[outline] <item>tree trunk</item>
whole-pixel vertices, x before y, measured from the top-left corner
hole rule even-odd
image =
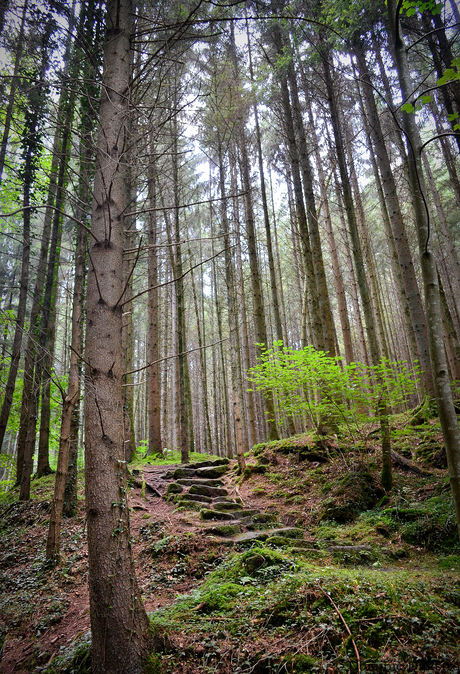
[[[419,363],[424,373],[423,378],[425,388],[429,392],[433,392],[433,384],[429,357],[426,320],[418,286],[414,267],[399,203],[395,182],[381,127],[378,113],[374,97],[370,74],[367,65],[364,51],[362,45],[355,45],[355,50],[368,118],[370,133],[375,150],[375,155],[382,179],[382,184],[391,224],[394,239],[402,272],[405,293],[408,301],[411,321],[415,334]]]
[[[151,147],[149,159],[148,188],[149,206],[151,210],[148,216],[148,285],[151,289],[148,295],[148,350],[147,362],[151,364],[148,371],[148,454],[153,456],[162,454],[163,445],[161,433],[161,424],[160,405],[161,397],[159,373],[159,365],[158,292],[156,287],[158,283],[157,217],[156,204],[156,193],[155,158]]]
[[[126,129],[129,114],[130,48],[131,2],[127,0],[109,0],[107,4],[104,61],[91,226],[90,269],[88,273],[85,410],[86,502],[88,537],[90,607],[92,638],[92,674],[141,674],[143,661],[151,644],[148,619],[142,604],[136,580],[130,540],[129,513],[127,498],[127,473],[123,440],[122,300],[123,284],[122,274],[123,216],[126,206]]]
[[[453,403],[443,342],[440,295],[435,260],[430,248],[429,227],[429,214],[426,208],[426,197],[421,156],[422,144],[414,113],[404,115],[404,127],[409,145],[409,157],[410,183],[414,205],[423,279],[425,290],[425,304],[427,315],[430,352],[437,404],[446,450],[450,480],[457,519],[457,525],[460,535],[460,431]],[[391,35],[394,43],[399,84],[403,100],[410,102],[413,91],[405,46],[399,31],[399,19],[396,0],[388,0],[388,12]]]
[[[276,340],[283,341],[283,336],[280,309],[278,298],[277,286],[270,220],[269,215],[265,176],[263,163],[262,144],[257,103],[254,99],[253,109],[256,133],[256,137],[260,183],[261,195],[267,246],[267,253],[269,266],[271,295],[275,326]],[[249,23],[246,15],[246,32],[248,48],[250,76],[254,95],[254,77],[251,45],[249,31]]]
[[[251,180],[250,176],[248,151],[244,128],[244,120],[240,118],[238,126],[238,146],[240,162],[240,168],[244,195],[243,197],[246,226],[246,233],[251,274],[254,320],[256,335],[256,352],[260,353],[263,344],[266,349],[269,345],[267,337],[266,322],[257,250],[257,244]],[[267,416],[270,440],[278,440],[279,436],[276,425],[274,401],[271,391],[264,399],[264,403]],[[233,23],[230,25],[231,32],[230,49],[236,80],[238,81],[238,68],[236,58],[236,52]]]
[[[28,0],[25,0],[21,20],[20,28],[15,51],[15,61],[13,73],[5,116],[4,128],[0,148],[0,186],[2,182],[3,172],[10,128],[12,119],[20,65],[22,54],[24,38],[24,28],[28,4]],[[7,3],[3,2],[0,5],[0,18],[4,19],[5,7]],[[3,29],[0,28],[0,35]],[[2,16],[3,9],[3,17]]]
[[[358,229],[358,224],[355,211],[345,155],[345,151],[336,96],[333,85],[330,62],[331,56],[328,46],[323,42],[322,49],[323,72],[325,77],[338,163],[341,177],[341,184],[352,245],[357,277],[362,303],[372,363],[374,365],[378,365],[380,361],[380,355],[373,312]],[[383,488],[389,491],[392,487],[391,455],[388,416],[388,411],[386,406],[382,401],[378,406],[377,412],[379,417],[382,437],[382,465],[381,480]]]
[[[60,547],[60,537],[66,482],[66,478],[69,461],[69,450],[72,432],[72,419],[75,406],[79,400],[80,386],[79,355],[82,349],[82,302],[86,267],[85,260],[85,251],[87,243],[87,236],[85,230],[77,225],[77,241],[75,257],[75,274],[72,311],[69,378],[67,393],[63,398],[58,456],[54,493],[51,510],[46,549],[46,557],[55,563],[59,563]],[[76,470],[76,457],[74,457],[74,465]]]
[[[233,415],[235,426],[236,454],[240,473],[244,472],[246,465],[244,454],[245,450],[243,442],[243,437],[241,417],[242,390],[240,374],[241,370],[241,354],[237,323],[234,262],[230,246],[230,240],[225,185],[225,176],[221,144],[219,138],[219,183],[221,202],[221,227],[224,237],[225,259],[225,275],[227,294],[228,314],[231,357],[232,395]]]

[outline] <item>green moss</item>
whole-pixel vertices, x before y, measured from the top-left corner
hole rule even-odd
[[[143,664],[143,674],[162,674],[163,670],[162,666],[161,661],[155,653],[153,653],[148,656]]]
[[[354,520],[360,512],[368,510],[373,507],[382,495],[382,490],[376,484],[372,475],[364,471],[352,473],[335,483],[332,489],[332,496],[324,502],[320,516],[320,520],[333,520],[344,523]]]
[[[443,558],[438,561],[438,566],[443,569],[452,570],[460,570],[460,555],[450,555],[450,556]]]
[[[288,667],[288,671],[294,674],[301,674],[308,673],[313,671],[317,671],[318,660],[308,655],[302,654],[298,654],[293,656],[291,655],[286,656],[282,659],[287,663]]]

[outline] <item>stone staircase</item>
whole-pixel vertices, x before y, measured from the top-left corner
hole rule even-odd
[[[203,533],[226,540],[229,545],[245,545],[258,540],[262,541],[271,540],[276,544],[283,544],[304,549],[312,545],[303,540],[303,531],[297,528],[281,526],[275,515],[261,512],[256,509],[247,508],[238,494],[236,486],[230,484],[230,464],[226,458],[173,466],[165,472],[156,473],[156,480],[154,485],[147,472],[143,473],[147,487],[160,494],[168,501],[173,502],[177,508],[199,512]]]

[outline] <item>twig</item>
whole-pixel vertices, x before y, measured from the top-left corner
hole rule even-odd
[[[136,256],[131,270],[129,274],[122,292],[119,298],[114,307],[115,308],[117,307],[127,289],[136,266],[138,262],[142,244],[142,236],[141,236]],[[131,300],[128,298],[127,303]]]
[[[128,303],[151,291],[165,286],[170,285],[183,278],[194,269],[212,260],[217,257],[223,253],[227,250],[236,246],[232,245],[227,248],[222,250],[218,252],[214,255],[194,265],[178,277],[174,278],[169,281],[164,282],[148,288],[140,292],[132,297],[127,301],[123,302],[121,306],[123,306]]]
[[[147,365],[137,369],[124,373],[123,377],[124,376],[142,371],[158,363],[185,355],[203,349],[212,347],[217,345],[223,342],[228,340],[230,338],[225,338],[216,342],[199,347],[197,347],[181,353],[159,359],[148,364]]]
[[[104,302],[99,284],[99,282],[97,274],[96,269],[93,262],[90,251],[88,246],[88,253],[91,264],[95,277],[95,279],[99,295],[100,301]]]
[[[36,205],[23,207],[16,210],[12,212],[6,213],[2,213],[0,217],[10,217],[15,215],[20,212],[27,210],[32,210],[45,208],[46,209],[50,208],[58,212],[62,215],[68,218],[85,229],[94,239],[97,243],[98,240],[94,233],[93,233],[89,227],[79,220],[71,215],[54,206],[49,204],[43,205]]]
[[[331,603],[337,613],[342,621],[349,636],[352,642],[354,649],[357,661],[358,669],[358,674],[361,672],[361,666],[359,653],[351,632],[349,627],[338,607],[335,603],[330,595],[326,593],[322,587],[318,585],[319,589],[323,594]]]

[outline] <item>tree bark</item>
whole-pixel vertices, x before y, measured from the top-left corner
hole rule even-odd
[[[345,156],[345,151],[335,91],[333,85],[330,62],[331,56],[328,46],[323,41],[321,52],[325,80],[337,155],[346,214],[350,233],[358,283],[361,297],[372,363],[374,365],[378,365],[380,361],[380,354],[373,312],[358,229],[358,224],[353,201],[352,192]],[[392,479],[391,456],[388,416],[388,410],[384,402],[380,402],[377,411],[379,417],[382,437],[382,465],[381,480],[383,488],[389,491],[392,487]]]
[[[162,454],[163,445],[161,431],[161,424],[160,405],[161,397],[159,371],[159,354],[158,305],[158,292],[156,287],[158,282],[157,217],[156,206],[157,202],[156,193],[155,159],[153,149],[150,148],[148,180],[148,191],[149,205],[151,209],[148,218],[148,285],[151,289],[148,296],[148,354],[147,361],[152,364],[148,370],[148,454],[153,456]]]
[[[460,431],[453,403],[443,341],[440,295],[435,261],[430,244],[430,224],[421,158],[422,144],[419,131],[415,119],[415,115],[411,113],[404,116],[404,128],[408,140],[410,183],[416,218],[417,231],[423,279],[425,291],[425,304],[427,315],[430,353],[437,404],[446,450],[450,481],[457,518],[457,525],[460,535]],[[409,66],[404,43],[400,35],[396,0],[388,0],[388,12],[391,34],[394,44],[399,85],[404,102],[410,102],[413,92]]]
[[[368,118],[370,133],[375,150],[375,155],[382,179],[382,183],[399,261],[401,267],[405,293],[409,306],[411,321],[415,334],[419,362],[424,374],[422,375],[425,388],[429,392],[433,392],[433,382],[429,357],[426,318],[420,295],[411,253],[408,242],[390,161],[387,151],[372,88],[371,79],[362,45],[356,43],[355,50]]]
[[[142,604],[135,574],[130,538],[127,477],[123,439],[122,301],[123,287],[122,273],[123,217],[126,206],[126,137],[129,109],[131,1],[127,0],[108,0],[106,12],[106,32],[104,44],[104,67],[101,97],[91,226],[90,267],[88,278],[87,303],[85,418],[86,503],[88,536],[90,607],[92,637],[92,674],[141,674],[143,661],[151,645],[148,619]]]

